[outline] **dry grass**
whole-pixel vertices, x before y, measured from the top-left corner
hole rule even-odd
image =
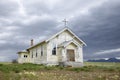
[[[0,74],[0,80],[120,80],[120,73],[118,72],[83,72],[85,71],[77,72],[71,71],[59,70],[53,71],[55,70],[50,70],[48,71],[25,71],[18,73],[14,73],[12,72],[8,74],[3,75],[3,72],[1,76],[1,72]]]
[[[41,65],[25,64],[15,64],[3,65],[5,64],[0,65],[0,80],[120,80],[120,66],[110,66],[107,65],[102,67],[102,65],[100,66],[101,63],[88,63],[90,64],[86,63],[88,64],[84,67],[80,68],[75,68],[67,67],[69,68],[57,67],[48,67]],[[6,68],[9,71],[7,72],[6,73]],[[116,65],[119,64],[119,63],[114,64]],[[110,65],[112,65],[112,62],[111,64],[109,63]],[[109,64],[107,63],[105,63],[107,64]],[[91,64],[93,65],[90,65]]]

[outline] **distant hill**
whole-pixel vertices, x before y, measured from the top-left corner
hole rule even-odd
[[[91,60],[86,61],[88,62],[120,62],[120,59],[114,58],[108,58],[107,60],[105,59],[101,59],[93,60],[95,59]]]

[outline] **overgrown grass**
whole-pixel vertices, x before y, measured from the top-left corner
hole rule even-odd
[[[36,71],[41,69],[45,66],[34,64],[27,63],[25,64],[10,64],[8,65],[4,64],[0,64],[0,71],[5,72],[9,72],[13,71],[17,73],[18,73],[24,70],[29,70],[27,71],[31,70],[29,71],[33,70]]]
[[[85,62],[85,66],[96,66],[109,67],[120,67],[120,62]]]
[[[106,71],[120,71],[120,63],[105,63],[107,64],[103,63],[89,63],[87,62],[85,66],[77,68],[67,67],[53,66],[49,66],[34,64],[29,63],[21,64],[0,64],[0,71],[4,72],[8,72],[7,73],[12,71],[16,73],[18,73],[25,70],[26,71],[31,71],[46,70],[60,70],[75,71],[77,72],[82,71],[93,71],[97,70]]]
[[[89,62],[91,63],[86,62],[85,65],[86,66],[76,68],[68,67],[53,66],[49,66],[34,64],[27,63],[25,64],[0,64],[0,80],[52,80],[50,79],[55,80],[120,80],[120,63],[93,63]],[[75,76],[77,77],[72,77]]]

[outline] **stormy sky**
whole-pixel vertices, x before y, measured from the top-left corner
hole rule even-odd
[[[64,28],[64,24],[63,24],[62,20],[66,18],[68,22],[67,26],[78,36],[85,42],[86,42],[87,46],[85,47],[84,48],[84,60],[88,59],[105,58],[116,57],[120,57],[120,1],[118,0],[28,0],[0,0],[0,61],[12,61],[10,60],[15,59],[18,57],[16,53],[21,50],[28,48],[30,45],[30,39],[34,39],[35,43],[36,43],[53,34],[53,32],[56,32]]]

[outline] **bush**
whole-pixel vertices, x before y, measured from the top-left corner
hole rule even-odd
[[[17,63],[19,62],[15,59],[11,61],[13,62],[11,63]]]
[[[3,64],[0,64],[0,66],[3,66]]]
[[[61,66],[60,65],[59,69],[62,70],[65,68]]]

